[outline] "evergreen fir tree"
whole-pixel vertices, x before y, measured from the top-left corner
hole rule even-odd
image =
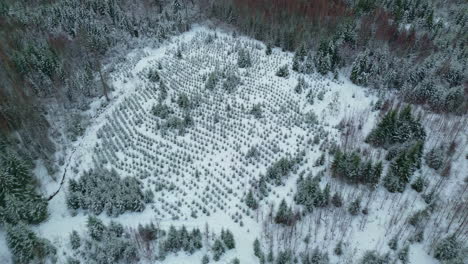
[[[78,249],[81,245],[81,240],[79,235],[77,231],[73,230],[71,234],[70,235],[70,243],[72,247],[73,251],[74,250]]]
[[[280,67],[276,73],[276,76],[284,78],[288,78],[289,76],[289,72],[288,65],[282,65],[284,66]]]
[[[330,185],[327,183],[324,189],[323,194],[323,200],[322,207],[327,207],[329,205],[330,201]]]
[[[258,204],[253,194],[252,190],[249,190],[248,194],[247,195],[245,200],[246,204],[249,208],[254,209],[254,210],[258,208]]]
[[[275,222],[279,224],[289,225],[291,224],[292,212],[291,208],[287,206],[285,199],[282,199],[275,217]]]
[[[263,254],[260,243],[258,239],[259,238],[256,238],[253,244],[254,254],[256,257],[261,258],[262,258]]]
[[[439,260],[442,261],[446,261],[454,259],[459,255],[460,250],[461,246],[459,242],[456,238],[454,234],[450,236],[445,238],[439,241],[436,246],[434,252],[434,257]]]
[[[265,52],[267,56],[272,54],[272,47],[271,43],[268,42],[266,48],[266,52]]]
[[[425,185],[426,185],[424,180],[422,176],[418,176],[411,185],[412,189],[419,193],[423,191]]]
[[[334,250],[335,255],[340,256],[343,254],[342,244],[341,240],[336,246]]]
[[[209,256],[205,254],[202,258],[201,264],[208,264],[210,262],[209,257]]]
[[[213,255],[213,260],[218,261],[219,261],[222,255],[224,254],[225,250],[225,249],[222,242],[218,239],[216,239],[212,247]]]
[[[409,261],[409,246],[407,245],[401,249],[398,253],[398,259],[401,260],[402,264],[407,264]]]
[[[224,244],[228,250],[236,248],[235,247],[235,242],[234,237],[231,231],[230,230],[226,230],[223,234],[222,232],[221,239],[223,240]]]
[[[389,248],[393,250],[397,250],[398,246],[398,236],[396,235],[393,237],[392,237],[388,243]]]
[[[361,204],[361,200],[360,198],[356,198],[350,205],[348,208],[348,212],[352,215],[354,216],[358,214],[360,210],[361,207],[360,202]]]
[[[442,167],[444,159],[444,154],[443,147],[441,146],[437,147],[435,147],[430,150],[425,156],[425,161],[428,166],[429,167],[435,170],[439,170]]]
[[[343,203],[342,200],[341,196],[337,191],[333,196],[331,201],[334,206],[338,208],[339,207],[341,207]]]
[[[88,232],[91,238],[95,240],[99,241],[103,238],[106,228],[102,221],[98,218],[94,216],[88,216],[87,223]]]
[[[205,88],[209,90],[214,90],[218,81],[217,73],[215,71],[211,73],[210,74],[205,85]]]
[[[13,261],[16,263],[39,263],[46,262],[45,259],[50,256],[51,257],[56,254],[56,250],[51,244],[48,240],[42,239],[37,237],[35,233],[28,228],[24,223],[19,222],[14,225],[6,224],[6,240],[7,244],[10,249],[13,256]]]
[[[179,234],[175,227],[171,225],[168,232],[166,240],[164,243],[164,248],[166,252],[177,252],[181,247],[180,239]]]

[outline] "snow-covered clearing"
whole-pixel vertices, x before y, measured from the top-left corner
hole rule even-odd
[[[302,240],[307,234],[311,235],[310,249],[317,247],[328,252],[333,262],[359,258],[365,250],[372,249],[386,253],[388,240],[399,232],[404,217],[422,206],[423,202],[414,191],[408,190],[402,194],[389,194],[382,187],[371,193],[366,187],[349,186],[327,176],[320,185],[331,184],[333,192],[341,189],[346,204],[360,194],[370,214],[351,217],[344,208],[323,208],[303,217],[297,225],[297,236],[287,244],[280,241],[283,228],[267,222],[269,204],[276,206],[283,197],[291,204],[300,172],[316,174],[328,166],[314,166],[315,162],[331,142],[342,142],[341,133],[336,126],[343,120],[352,120],[361,127],[348,142],[353,147],[364,147],[363,139],[374,125],[378,112],[372,112],[370,105],[378,99],[365,89],[354,85],[345,79],[333,80],[316,74],[305,75],[290,71],[288,79],[274,75],[281,65],[290,64],[293,54],[274,49],[272,55],[266,56],[264,43],[201,27],[196,28],[175,38],[161,48],[139,51],[141,60],[133,62],[134,54],[130,54],[128,60],[116,66],[112,75],[112,85],[115,89],[107,106],[103,107],[104,99],[95,103],[91,111],[94,117],[84,136],[76,144],[63,188],[49,203],[50,219],[34,229],[42,236],[51,240],[59,249],[59,264],[65,261],[65,253],[69,251],[68,237],[72,230],[85,231],[87,215],[81,211],[74,217],[66,207],[67,180],[79,178],[84,171],[102,166],[115,170],[122,176],[136,177],[144,183],[144,188],[155,191],[155,200],[141,213],[126,213],[117,217],[107,217],[104,212],[98,217],[106,221],[115,220],[129,227],[136,228],[140,223],[157,222],[164,227],[171,225],[204,228],[207,223],[210,230],[218,232],[223,228],[228,228],[234,233],[237,247],[222,256],[220,263],[226,263],[236,257],[243,263],[259,263],[253,252],[252,243],[257,237],[269,244],[267,229],[274,234],[273,248],[293,247],[298,249],[307,247]],[[255,211],[248,208],[244,201],[247,192],[256,185],[258,179],[272,163],[283,157],[294,158],[303,151],[306,156],[282,186],[269,185],[269,196],[260,202],[260,208]],[[174,111],[174,115],[184,120],[185,112],[178,104],[178,98],[185,94],[192,104],[190,112],[193,124],[182,132],[178,129],[162,129],[162,120],[152,113],[152,108],[157,105],[161,92],[160,83],[147,80],[149,69],[156,69],[167,88],[168,96],[163,102]],[[428,244],[413,244],[410,251],[410,263],[438,263],[426,253]],[[204,252],[198,252],[189,257],[184,253],[169,256],[163,263],[199,263]],[[242,47],[249,50],[253,67],[237,69],[237,50]],[[237,74],[242,82],[230,93],[223,89],[224,75]],[[221,76],[214,90],[206,90],[205,83],[214,70]],[[345,241],[345,257],[339,258],[332,253],[338,241]],[[294,91],[299,76],[304,76],[307,86],[300,94]],[[313,111],[318,117],[318,124],[307,123],[304,118]],[[255,105],[261,107],[261,118],[256,118],[251,112]],[[455,170],[460,174],[468,169],[465,164]],[[246,156],[252,148],[256,150],[255,158]],[[309,101],[308,93],[314,97],[313,105]],[[455,186],[461,176],[453,178]],[[376,151],[372,155],[376,157],[382,155]],[[179,50],[182,58],[175,56]]]

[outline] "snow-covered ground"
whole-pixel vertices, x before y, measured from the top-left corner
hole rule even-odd
[[[223,228],[228,228],[235,234],[236,249],[227,252],[219,263],[226,263],[237,256],[241,263],[259,263],[253,252],[253,242],[256,237],[266,241],[266,226],[274,226],[277,238],[284,228],[266,223],[269,204],[276,206],[283,197],[292,205],[299,172],[316,174],[328,166],[314,166],[316,160],[330,142],[342,142],[342,136],[337,127],[343,120],[351,120],[362,126],[349,141],[350,146],[368,148],[362,141],[375,124],[378,112],[369,110],[377,98],[365,89],[354,85],[344,78],[333,80],[316,74],[308,75],[299,74],[291,70],[288,79],[274,75],[283,64],[291,64],[293,54],[274,49],[271,55],[265,56],[265,44],[243,37],[234,37],[230,34],[198,26],[157,49],[147,49],[129,54],[127,61],[116,66],[111,76],[114,89],[110,102],[96,101],[89,112],[93,118],[83,137],[76,142],[71,157],[63,188],[49,203],[50,218],[35,228],[39,235],[49,239],[59,248],[59,263],[65,261],[64,252],[69,252],[68,237],[72,230],[85,231],[87,215],[82,210],[74,217],[66,207],[67,180],[79,178],[84,171],[101,166],[115,170],[122,176],[138,177],[146,188],[155,191],[155,201],[140,213],[126,213],[117,217],[107,217],[104,212],[98,217],[106,221],[115,220],[129,227],[136,228],[140,223],[159,222],[164,228],[170,225],[205,228],[206,223],[211,230],[218,232]],[[408,190],[402,194],[390,194],[381,187],[372,192],[363,187],[348,186],[327,175],[321,186],[330,183],[333,191],[341,190],[347,203],[360,194],[370,213],[351,218],[344,209],[318,209],[303,218],[298,225],[300,231],[292,245],[296,248],[306,248],[302,240],[308,233],[312,235],[310,248],[318,247],[328,252],[333,262],[345,263],[345,259],[357,259],[368,249],[386,252],[388,240],[400,231],[406,216],[422,207],[424,203],[415,191]],[[293,157],[305,150],[305,158],[282,186],[270,186],[271,190],[268,197],[262,200],[257,212],[248,208],[243,199],[259,178],[273,162],[283,157]],[[184,93],[195,105],[190,112],[194,124],[181,134],[174,128],[162,133],[160,127],[162,121],[150,111],[159,102],[160,84],[151,82],[147,77],[149,69],[157,69],[161,79],[167,87],[168,97],[164,102],[183,120],[184,112],[177,104],[178,97]],[[224,91],[222,77],[213,91],[205,89],[206,78],[215,70],[220,75],[234,73],[241,77],[241,84],[231,93]],[[412,244],[410,250],[410,263],[438,263],[427,252],[429,248],[427,244]],[[163,263],[199,263],[204,251],[188,256],[184,253],[169,256]],[[253,66],[242,70],[237,67],[238,48],[249,50]],[[463,155],[458,160],[460,166],[454,169],[453,186],[458,183],[467,169]],[[337,241],[345,241],[345,257],[339,258],[332,254]],[[308,87],[300,93],[294,92],[299,76],[304,77]],[[318,116],[318,124],[308,124],[303,120],[310,111]],[[261,104],[262,118],[256,118],[249,112],[257,104]],[[257,160],[246,158],[248,151],[255,146],[259,154]],[[371,157],[383,157],[379,151],[373,149]],[[0,233],[0,250],[5,248],[3,237]],[[312,105],[306,97],[309,93],[315,97]],[[423,170],[428,176],[437,177],[434,172]],[[275,240],[274,248],[283,248],[282,244]],[[5,263],[3,255],[7,252],[0,251],[0,262]],[[319,144],[312,143],[319,134]],[[177,50],[182,54],[182,59],[176,56]],[[402,233],[402,241],[408,237]]]

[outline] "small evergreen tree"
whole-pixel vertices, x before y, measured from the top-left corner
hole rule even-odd
[[[361,204],[361,200],[360,198],[356,198],[350,205],[348,208],[349,213],[354,216],[358,214],[360,210],[361,207],[360,202]]]
[[[436,246],[434,252],[434,257],[439,260],[442,261],[446,261],[454,259],[458,257],[459,253],[461,247],[454,234],[450,236],[445,238],[439,241]]]
[[[271,43],[268,42],[267,44],[265,53],[267,56],[272,54],[272,47]]]
[[[208,264],[210,262],[209,257],[209,256],[205,254],[202,258],[201,264]]]
[[[280,67],[276,73],[276,76],[284,78],[288,78],[289,76],[289,72],[288,65],[282,65],[284,66]]]
[[[231,231],[229,230],[227,230],[221,233],[221,239],[223,240],[224,244],[228,250],[236,248],[235,247],[235,240],[233,235]]]
[[[254,210],[258,208],[258,204],[253,194],[252,190],[249,190],[249,191],[246,197],[245,201],[247,206],[250,208]]]
[[[279,224],[289,225],[291,224],[293,215],[292,210],[286,203],[285,199],[282,199],[275,217],[275,222]]]
[[[218,261],[219,261],[222,255],[224,254],[225,250],[223,243],[218,239],[216,239],[212,247],[213,255],[213,260]]]
[[[340,256],[343,254],[342,244],[341,240],[336,246],[334,250],[335,255]]]
[[[260,243],[261,242],[257,239],[259,238],[256,238],[253,244],[254,254],[256,257],[261,258],[262,258],[263,254]]]
[[[397,250],[398,246],[398,236],[396,235],[392,238],[391,238],[388,244],[389,248],[393,250]]]
[[[73,251],[74,250],[78,249],[81,245],[81,240],[79,235],[77,231],[73,230],[71,234],[70,235],[70,243],[72,247]]]
[[[332,203],[335,207],[341,207],[343,203],[342,200],[341,196],[337,191],[333,196],[331,201]]]
[[[423,177],[422,176],[418,176],[411,185],[412,189],[419,193],[422,192],[426,184]]]
[[[95,240],[100,241],[103,237],[106,228],[102,221],[98,218],[94,216],[88,216],[87,223],[88,232],[91,238]]]
[[[398,253],[398,258],[403,264],[407,264],[409,261],[409,246],[407,245],[401,249]]]

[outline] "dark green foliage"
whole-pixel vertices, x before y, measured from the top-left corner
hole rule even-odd
[[[360,260],[359,264],[386,264],[390,263],[390,259],[389,259],[388,255],[384,256],[379,255],[377,252],[373,251],[367,251],[364,255],[362,259]]]
[[[159,84],[159,88],[160,92],[159,100],[160,102],[164,101],[167,97],[168,94],[166,85],[165,85],[163,81],[161,80]]]
[[[444,148],[441,146],[437,147],[435,147],[430,150],[425,156],[425,161],[428,166],[429,167],[435,170],[440,170],[438,169],[442,168],[444,160]]]
[[[381,176],[382,170],[382,163],[378,162],[374,164],[371,160],[363,161],[360,156],[357,152],[345,153],[338,149],[335,154],[334,160],[331,167],[332,172],[332,176],[339,178],[351,183],[356,183],[367,184],[374,188],[379,182]]]
[[[434,251],[434,257],[439,260],[442,261],[446,261],[454,259],[458,257],[460,253],[461,246],[460,242],[456,239],[455,235],[452,235],[447,237],[440,240],[437,244]]]
[[[105,230],[106,232],[106,227],[100,219],[94,216],[89,216],[87,220],[87,226],[90,237],[95,240],[100,241],[103,237]]]
[[[292,264],[293,260],[293,255],[291,251],[289,250],[284,250],[286,251],[282,251],[278,252],[277,261],[276,259],[276,264]]]
[[[276,76],[280,77],[285,78],[289,77],[289,72],[288,65],[282,65],[284,66],[280,67],[276,73]]]
[[[48,240],[37,237],[35,233],[28,228],[24,223],[18,222],[13,225],[7,224],[6,227],[6,240],[7,244],[11,251],[15,263],[37,263],[45,261],[45,259],[50,258],[55,256],[56,250],[51,244]]]
[[[191,107],[191,103],[190,100],[186,94],[183,93],[178,96],[177,103],[180,108],[187,109]]]
[[[222,230],[221,235],[221,239],[226,247],[227,250],[234,249],[235,247],[235,242],[234,237],[231,231],[229,230],[225,230],[227,231]]]
[[[148,72],[148,76],[147,76],[149,81],[156,83],[156,82],[160,81],[160,77],[158,71],[156,69],[152,69]]]
[[[125,230],[121,224],[112,221],[108,226],[104,225],[101,220],[93,216],[89,216],[87,224],[89,238],[83,237],[82,243],[85,250],[77,249],[85,263],[135,263],[138,259],[138,250],[134,242],[130,237],[130,234]]]
[[[263,115],[262,104],[255,104],[250,111],[250,115],[251,113],[255,118],[259,119],[263,117]]]
[[[220,239],[216,239],[212,247],[213,255],[213,260],[218,261],[220,260],[221,256],[225,253],[226,249],[225,249],[223,244]]]
[[[418,120],[414,119],[411,113],[411,108],[409,105],[399,112],[395,110],[390,110],[366,138],[366,142],[376,147],[388,148],[393,145],[416,141],[424,142],[426,135],[424,129]]]
[[[328,184],[323,193],[319,185],[319,180],[316,176],[315,178],[310,175],[304,178],[299,178],[297,182],[297,191],[294,197],[296,203],[304,206],[308,212],[312,212],[314,207],[323,207],[327,206],[330,198],[329,195],[329,188]]]
[[[398,246],[398,237],[397,235],[393,237],[392,237],[388,243],[389,248],[393,250],[397,250]]]
[[[331,200],[331,203],[336,207],[341,207],[343,203],[341,196],[338,192],[334,194]]]
[[[162,103],[158,103],[158,104],[153,106],[152,110],[151,110],[154,115],[162,119],[166,119],[167,118],[172,114],[174,113],[172,109],[168,106],[167,105]]]
[[[339,242],[338,243],[334,249],[334,251],[335,255],[340,256],[343,254],[342,243],[341,241]]]
[[[202,259],[201,264],[208,264],[210,260],[209,261],[209,256],[205,254]]]
[[[308,252],[303,253],[301,257],[302,264],[328,264],[330,263],[328,254],[325,252],[322,253],[317,247],[310,253]]]
[[[69,182],[67,198],[67,204],[69,209],[75,210],[79,209],[88,210],[97,215],[105,211],[108,216],[117,216],[127,211],[133,211],[140,212],[144,210],[145,206],[145,196],[142,190],[142,183],[133,177],[120,178],[115,171],[110,171],[102,169],[86,172],[76,181],[72,179]]]
[[[357,198],[349,205],[348,210],[349,213],[354,216],[358,214],[361,208],[361,199],[359,198]]]
[[[294,89],[294,90],[297,94],[301,94],[306,88],[307,90],[307,86],[308,86],[304,78],[302,76],[298,78],[298,82]]]
[[[423,209],[416,212],[411,216],[409,217],[408,222],[411,225],[417,227],[422,227],[424,222],[430,214],[430,211],[427,209]]]
[[[16,224],[21,221],[31,224],[37,224],[45,220],[48,216],[47,207],[48,206],[47,201],[38,194],[37,195],[34,179],[30,169],[25,162],[13,155],[0,153],[0,223],[4,222]]]
[[[252,190],[249,190],[249,191],[245,199],[245,202],[248,207],[254,210],[258,208],[258,203],[253,194]]]
[[[419,168],[421,160],[423,145],[422,141],[418,141],[413,144],[406,149],[403,149],[398,155],[391,163],[387,174],[383,180],[383,185],[391,192],[402,192],[405,190],[406,184],[410,182],[412,176],[415,170]]]
[[[277,212],[274,219],[277,224],[281,224],[286,225],[288,226],[293,224],[295,219],[295,216],[292,211],[292,208],[287,205],[285,200],[283,199],[282,199]]]
[[[238,53],[238,61],[237,61],[239,69],[240,68],[244,68],[251,67],[252,65],[250,54],[250,52],[246,49],[241,48]]]
[[[321,41],[319,48],[314,59],[315,66],[318,72],[325,76],[328,72],[332,72],[336,70],[340,61],[340,59],[336,45],[336,44],[331,41]]]
[[[231,72],[227,73],[227,76],[223,84],[223,89],[228,92],[232,92],[237,88],[241,81],[239,76],[235,73],[234,72]]]
[[[291,160],[287,158],[281,158],[273,164],[267,169],[266,176],[271,180],[272,180],[275,185],[279,185],[282,183],[282,179],[288,176],[294,165],[294,161]]]
[[[273,250],[271,247],[270,249],[267,256],[267,262],[271,262],[270,263],[274,261],[274,255]]]
[[[160,242],[160,253],[163,257],[168,253],[175,253],[183,250],[188,253],[191,254],[198,250],[202,248],[202,237],[201,233],[199,229],[193,229],[190,233],[184,225],[178,230],[173,226],[171,225],[167,234],[164,240]],[[151,229],[153,234],[154,239],[148,240],[151,241],[158,238],[160,231],[153,226]]]
[[[403,264],[407,264],[409,261],[409,246],[407,245],[401,249],[398,253],[398,258]]]
[[[426,182],[424,180],[422,176],[418,176],[411,185],[411,188],[415,190],[415,191],[419,193],[423,191],[424,187],[426,186]]]
[[[70,235],[70,243],[73,250],[74,250],[78,249],[81,245],[81,239],[77,231],[74,230]]]
[[[214,90],[218,81],[218,79],[217,72],[215,71],[211,73],[210,74],[206,82],[205,87],[206,89],[210,90]]]
[[[272,54],[272,47],[271,43],[267,43],[266,49],[265,53],[267,56]]]
[[[358,85],[367,86],[369,83],[369,78],[373,77],[374,74],[380,74],[381,70],[377,67],[379,58],[379,56],[370,51],[366,51],[358,55],[353,64],[350,77],[350,80],[354,83]]]
[[[256,238],[253,244],[254,254],[255,256],[259,258],[259,259],[264,258],[264,254],[261,248],[261,246],[260,241]]]

